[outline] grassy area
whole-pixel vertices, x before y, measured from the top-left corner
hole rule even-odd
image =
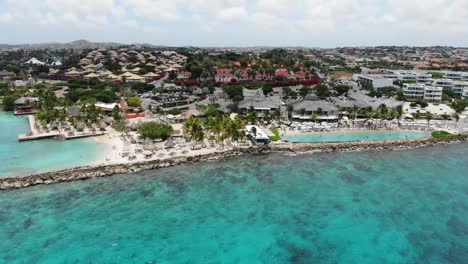
[[[338,72],[334,72],[330,74],[330,78],[331,77],[335,79],[347,78],[351,78],[353,75],[353,73],[351,72],[340,71]]]
[[[275,136],[271,136],[268,138],[272,141],[277,141],[281,140],[281,138],[278,130],[274,128],[270,128],[270,130],[274,135],[275,133]]]
[[[431,134],[433,138],[444,138],[452,136],[452,134],[446,131],[433,131],[435,132],[431,132],[433,133]]]

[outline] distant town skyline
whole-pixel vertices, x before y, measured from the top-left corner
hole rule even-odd
[[[3,27],[0,43],[11,44],[19,44],[53,42],[68,42],[80,39],[102,42],[117,42],[125,44],[138,43],[148,43],[157,45],[211,47],[290,46],[318,47],[327,48],[349,46],[374,46],[385,45],[432,46],[436,45],[465,47],[468,43],[468,0],[414,0],[410,1],[396,0],[256,0],[252,1],[242,0],[176,0],[170,1],[152,0],[46,0],[42,1],[26,0],[0,0],[0,23]]]

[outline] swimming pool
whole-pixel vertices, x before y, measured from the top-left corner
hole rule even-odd
[[[318,133],[299,135],[289,136],[285,136],[282,138],[291,142],[345,142],[350,141],[373,140],[391,140],[396,139],[417,138],[421,138],[427,136],[428,134],[424,132],[398,131],[361,131],[357,132],[342,132]]]

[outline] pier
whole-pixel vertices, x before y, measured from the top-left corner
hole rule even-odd
[[[85,132],[78,134],[69,135],[65,132],[56,131],[42,132],[37,130],[35,124],[36,124],[35,115],[29,115],[28,118],[30,130],[31,132],[26,134],[22,134],[18,135],[18,139],[20,142],[23,141],[39,140],[40,139],[55,138],[65,140],[69,140],[89,137],[100,136],[107,134],[108,133],[104,131],[100,132],[87,133]]]

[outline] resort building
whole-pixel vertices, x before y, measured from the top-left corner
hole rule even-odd
[[[383,76],[386,78],[393,79],[397,79],[404,82],[411,82],[426,83],[432,80],[432,75],[424,71],[410,70],[384,70],[384,72]]]
[[[311,116],[314,114],[318,114],[316,120],[327,120],[329,121],[338,120],[339,109],[334,103],[323,100],[319,100],[316,95],[308,95],[305,99],[295,102],[291,104],[293,108],[293,119],[302,120],[311,120]]]
[[[20,97],[14,101],[14,114],[17,115],[22,115],[35,114],[37,111],[34,109],[33,104],[38,101],[38,98],[34,97]]]
[[[377,89],[389,86],[393,86],[393,80],[385,77],[381,75],[377,75],[359,74],[354,74],[353,79],[359,82],[366,82],[372,84],[373,89]]]
[[[464,72],[461,74],[462,81],[463,80],[464,81],[468,81],[468,73]]]
[[[257,126],[248,125],[247,127],[246,125],[246,131],[247,135],[250,135],[253,141],[257,144],[259,144],[266,145],[270,143],[270,138],[269,140],[268,134],[273,134],[269,131],[267,131]]]
[[[433,83],[434,86],[437,86],[445,88],[452,88],[453,84],[453,80],[449,79],[436,79]]]
[[[0,79],[6,78],[9,77],[15,76],[15,73],[13,72],[3,70],[1,71],[0,72]]]
[[[178,76],[179,79],[190,79],[192,74],[190,74],[192,73],[187,71],[183,71],[179,73]]]
[[[218,82],[230,82],[234,79],[237,80],[234,75],[234,74],[231,73],[231,69],[227,68],[222,68],[218,69],[216,74],[215,77],[215,81]]]
[[[444,78],[455,80],[461,80],[462,78],[462,76],[463,72],[446,71],[442,73],[444,73]]]
[[[243,93],[244,99],[239,103],[238,108],[241,109],[248,110],[252,108],[257,112],[261,113],[274,111],[280,109],[281,103],[281,98],[278,96],[265,96],[262,89],[252,90],[243,88]]]
[[[455,93],[459,95],[463,95],[465,92],[465,90],[468,94],[468,82],[464,81],[466,82],[459,81],[455,81],[454,83],[453,81],[453,86],[452,88]]]
[[[429,102],[440,102],[442,99],[443,88],[441,87],[428,86],[424,84],[405,84],[403,87],[403,93],[406,98],[413,99],[423,100]]]

